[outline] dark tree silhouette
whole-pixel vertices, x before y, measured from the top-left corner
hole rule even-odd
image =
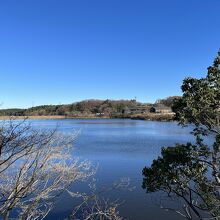
[[[151,166],[143,168],[143,187],[148,192],[165,191],[169,197],[177,197],[183,201],[183,210],[174,210],[188,219],[207,219],[207,217],[216,220],[220,218],[220,122],[219,118],[220,112],[220,52],[214,61],[213,65],[208,68],[207,76],[201,79],[187,78],[183,81],[182,89],[183,93],[183,97],[174,102],[173,109],[176,113],[176,117],[182,125],[193,124],[194,128],[192,132],[196,140],[194,144],[190,143],[184,144],[178,144],[172,147],[162,148],[161,156],[154,160]],[[214,140],[212,146],[207,146],[204,142],[204,137]]]

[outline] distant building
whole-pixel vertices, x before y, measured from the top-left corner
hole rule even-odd
[[[166,106],[162,104],[159,104],[150,108],[150,112],[155,113],[163,113],[164,114],[173,113],[171,108]]]
[[[105,114],[101,112],[102,113],[99,112],[95,114],[97,115],[95,116],[103,116]]]
[[[124,114],[139,114],[148,113],[150,110],[149,106],[138,106],[134,107],[125,107],[122,112]]]

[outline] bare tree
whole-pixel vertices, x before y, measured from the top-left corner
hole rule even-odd
[[[94,170],[91,167],[90,163],[83,161],[82,163],[77,159],[72,157],[72,146],[76,135],[61,135],[57,130],[49,131],[34,129],[28,124],[26,120],[18,121],[11,118],[10,120],[1,122],[0,129],[0,217],[6,220],[11,218],[11,212],[13,211],[14,218],[22,220],[31,219],[43,219],[53,207],[54,200],[74,182],[79,181],[83,181],[88,177],[94,174]]]
[[[119,207],[125,202],[118,199],[114,200],[107,199],[103,196],[108,192],[109,193],[114,193],[118,191],[119,190],[125,190],[132,191],[135,187],[131,186],[129,178],[121,178],[120,180],[113,183],[112,186],[108,187],[104,186],[98,188],[96,182],[95,178],[89,185],[90,190],[88,194],[86,193],[78,193],[80,192],[75,193],[69,192],[69,194],[73,197],[78,197],[82,199],[82,201],[78,206],[74,207],[74,209],[71,216],[70,215],[70,219],[75,220],[126,220],[126,218],[122,217],[119,212]]]

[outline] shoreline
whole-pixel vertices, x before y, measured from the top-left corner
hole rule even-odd
[[[90,116],[86,116],[70,117],[62,115],[57,115],[39,116],[0,116],[0,120],[7,120],[11,119],[15,120],[19,119],[36,120],[44,120],[52,119],[50,120],[61,119],[126,119],[137,120],[156,121],[174,121],[174,117],[175,115],[174,113],[170,114],[163,114],[147,113],[149,114],[133,115],[121,116],[121,115],[114,117],[104,117]]]

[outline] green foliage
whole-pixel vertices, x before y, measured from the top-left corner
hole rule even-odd
[[[214,61],[213,65],[208,68],[208,72],[206,77],[201,79],[187,78],[183,81],[182,89],[183,93],[182,99],[176,100],[174,103],[173,109],[177,112],[178,119],[183,123],[189,122],[194,124],[197,126],[202,125],[206,126],[207,129],[211,129],[217,125],[219,125],[220,101],[220,72],[219,68],[220,60],[220,52],[218,56]]]
[[[24,111],[26,110],[20,109],[2,109],[4,110],[0,110],[0,116],[24,116]]]
[[[184,81],[182,86],[183,96],[174,100],[172,107],[176,113],[176,117],[182,125],[193,124],[194,128],[192,132],[196,140],[195,144],[190,143],[182,145],[178,144],[172,147],[162,148],[161,155],[158,159],[154,160],[151,166],[143,168],[143,187],[148,192],[164,191],[170,196],[177,196],[183,200],[184,204],[184,216],[189,219],[197,218],[202,220],[205,212],[215,219],[219,219],[220,213],[220,125],[219,121],[220,105],[220,72],[219,68],[220,62],[219,53],[212,66],[208,68],[208,72],[206,77],[201,79],[187,78]],[[212,146],[207,146],[203,140],[204,135],[214,139]]]

